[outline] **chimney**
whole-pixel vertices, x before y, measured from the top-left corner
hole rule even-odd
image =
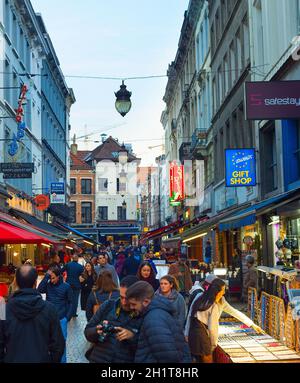
[[[76,141],[76,136],[74,133],[73,142],[71,145],[71,152],[73,155],[77,155],[78,144],[77,146]]]

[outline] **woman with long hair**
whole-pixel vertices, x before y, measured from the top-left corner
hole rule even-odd
[[[95,284],[97,279],[97,275],[94,269],[94,265],[90,262],[86,262],[85,266],[84,267],[84,271],[79,278],[81,285],[81,299],[80,297],[81,304],[81,308],[82,310],[86,310],[86,306],[89,295],[92,290],[92,289]]]
[[[179,320],[180,324],[183,330],[186,314],[186,304],[184,299],[182,295],[178,291],[179,287],[178,282],[174,276],[170,275],[165,275],[160,280],[160,288],[156,291],[155,295],[158,297],[163,297],[167,299],[171,302],[173,306],[176,310],[174,317]]]
[[[143,281],[148,282],[153,288],[155,292],[159,287],[159,281],[156,277],[155,273],[150,263],[146,261],[145,261],[140,264],[137,274],[137,278],[141,281]]]
[[[185,329],[185,335],[188,336],[188,341],[191,353],[197,361],[205,363],[213,363],[213,352],[217,345],[218,337],[219,319],[223,311],[231,315],[248,326],[253,328],[256,332],[263,332],[259,327],[255,325],[253,321],[245,315],[228,304],[224,297],[225,291],[225,282],[217,277],[212,282],[207,290],[197,297],[192,304]]]
[[[119,298],[119,290],[116,284],[114,283],[111,272],[107,270],[103,270],[99,275],[97,279],[96,284],[90,293],[87,301],[86,310],[86,315],[88,322],[92,318],[97,308],[99,308],[106,300],[111,299],[115,299]]]

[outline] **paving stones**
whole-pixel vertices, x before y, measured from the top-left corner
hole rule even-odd
[[[86,339],[84,335],[84,329],[87,323],[85,313],[78,308],[77,313],[78,311],[78,317],[72,318],[68,324],[67,349],[67,363],[88,363],[88,362],[84,355],[87,349],[89,348],[90,344]]]

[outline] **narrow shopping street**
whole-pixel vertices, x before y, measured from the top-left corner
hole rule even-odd
[[[88,362],[84,355],[86,351],[89,347],[89,343],[85,338],[84,333],[84,329],[87,323],[84,311],[78,309],[78,317],[72,318],[68,324],[67,349],[67,363],[88,363]]]

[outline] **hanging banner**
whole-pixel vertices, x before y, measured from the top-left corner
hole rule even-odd
[[[256,168],[255,149],[241,149],[225,149],[225,181],[226,187],[233,187],[252,186],[256,186]]]
[[[183,165],[178,165],[174,162],[171,162],[170,165],[169,179],[170,185],[170,205],[173,206],[177,206],[181,204],[181,202],[184,198],[184,169]]]
[[[300,118],[300,81],[271,81],[269,82],[245,82],[245,89],[246,119],[249,120],[286,119],[296,119]]]

